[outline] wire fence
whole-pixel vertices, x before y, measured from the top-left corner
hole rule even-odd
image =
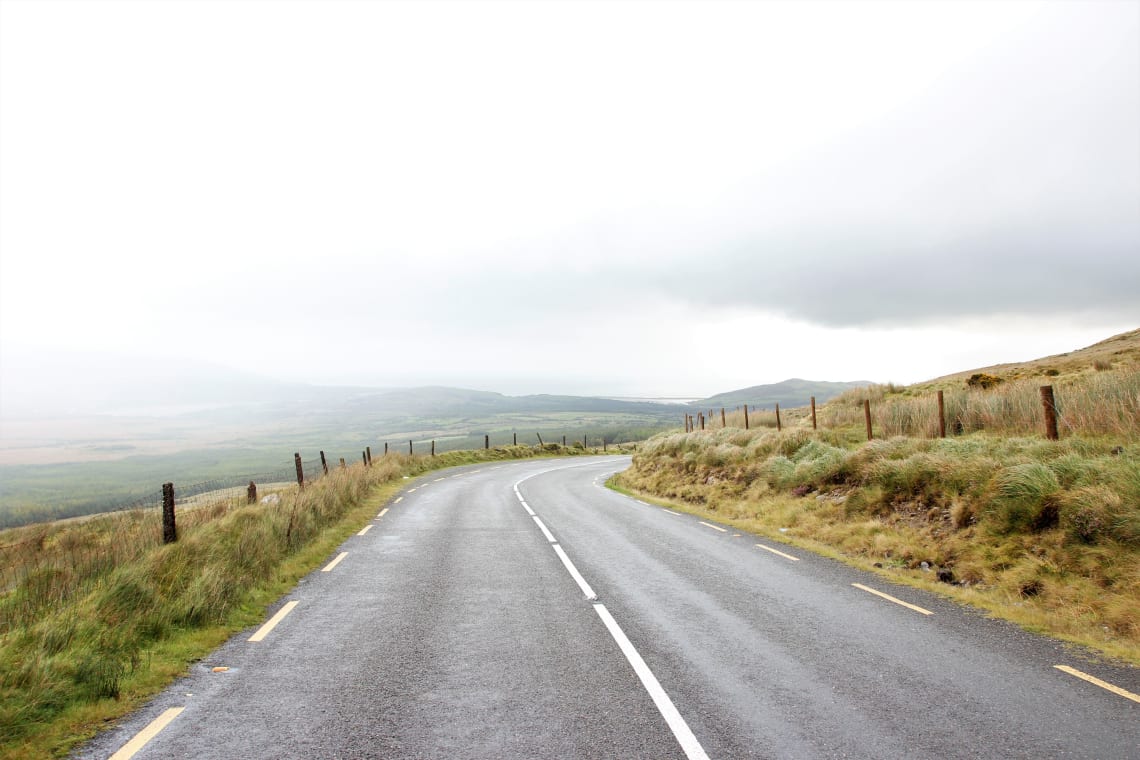
[[[745,405],[734,410],[710,409],[685,414],[682,421],[685,432],[728,427],[782,429],[790,425],[809,426],[813,429],[863,428],[866,439],[899,436],[935,438],[983,431],[1006,435],[1042,435],[1052,441],[1064,435],[1110,436],[1125,441],[1140,440],[1140,372],[1126,369],[1112,372],[1102,372],[1062,386],[1042,385],[1030,380],[1012,382],[996,387],[973,387],[917,393],[886,386],[871,386],[846,392],[818,410],[814,396],[806,407],[763,409]]]

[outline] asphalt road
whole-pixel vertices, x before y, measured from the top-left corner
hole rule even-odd
[[[611,493],[600,484],[629,461],[619,456],[466,467],[427,475],[407,487],[363,533],[352,538],[269,613],[286,612],[270,631],[252,629],[232,639],[140,712],[76,753],[83,758],[127,757],[158,758],[1138,758],[1140,749],[1140,670],[1099,664],[1062,645],[933,596],[780,544]]]

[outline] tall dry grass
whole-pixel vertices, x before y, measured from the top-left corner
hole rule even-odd
[[[1106,436],[1129,442],[1140,440],[1140,373],[1131,367],[1087,374],[1057,383],[1054,388],[1061,435]],[[1045,431],[1044,412],[1040,395],[1041,380],[1037,378],[1009,381],[987,390],[964,387],[943,391],[948,436],[982,431],[1007,436],[1035,435]],[[817,415],[821,426],[831,428],[862,426],[864,422],[863,400],[871,400],[872,422],[877,437],[905,436],[931,438],[940,434],[936,394],[932,391],[921,393],[889,386],[872,386],[847,392],[829,402]]]

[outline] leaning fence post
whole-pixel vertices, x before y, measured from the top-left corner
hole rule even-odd
[[[177,533],[175,519],[175,500],[174,487],[173,483],[166,483],[162,485],[163,495],[163,544],[173,543],[177,541]]]
[[[743,407],[744,413],[745,429],[748,430],[750,426],[749,424],[749,420],[748,405],[744,403]]]
[[[544,445],[540,434],[536,432],[536,436],[538,439],[540,447],[543,447]]]
[[[362,451],[362,458],[363,464],[366,468],[368,465],[368,460],[367,453],[366,451]]]
[[[304,474],[301,456],[299,453],[295,453],[295,465],[297,481],[299,488],[303,489],[304,485]]]
[[[323,450],[318,453],[320,453],[320,457],[323,473],[324,475],[328,476],[328,467],[325,453]]]
[[[868,441],[872,440],[872,426],[870,408],[869,400],[865,399],[864,402],[864,407],[867,439]]]
[[[257,493],[257,489],[256,484],[251,480],[247,489],[247,503],[252,504],[256,503],[258,499]]]
[[[937,390],[937,400],[939,420],[939,438],[946,438],[945,404],[944,406],[944,390]]]
[[[777,431],[780,432],[782,428],[779,404],[775,403],[775,410]]]
[[[1046,430],[1046,436],[1048,440],[1058,440],[1059,436],[1057,422],[1057,414],[1053,386],[1040,386],[1041,397],[1044,411]]]
[[[810,399],[811,411],[812,422],[813,430],[817,430],[816,403],[816,399],[813,395]]]

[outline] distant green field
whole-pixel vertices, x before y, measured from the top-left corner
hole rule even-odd
[[[164,482],[174,482],[179,494],[194,486],[205,489],[253,481],[291,480],[294,476],[294,452],[301,454],[306,472],[311,476],[320,468],[319,452],[323,450],[330,465],[360,462],[365,447],[371,447],[373,458],[382,456],[386,441],[394,452],[407,453],[410,439],[417,454],[429,454],[432,439],[437,451],[482,448],[486,434],[492,446],[509,445],[517,438],[519,445],[537,445],[539,433],[546,442],[580,443],[585,435],[591,446],[640,440],[679,424],[679,415],[646,404],[646,412],[609,410],[491,412],[429,416],[402,415],[380,419],[366,413],[354,415],[338,413],[288,421],[275,430],[265,430],[217,447],[199,448],[188,442],[188,449],[172,454],[125,456],[116,460],[0,466],[0,528],[159,502]],[[147,451],[146,440],[114,443],[118,451]]]

